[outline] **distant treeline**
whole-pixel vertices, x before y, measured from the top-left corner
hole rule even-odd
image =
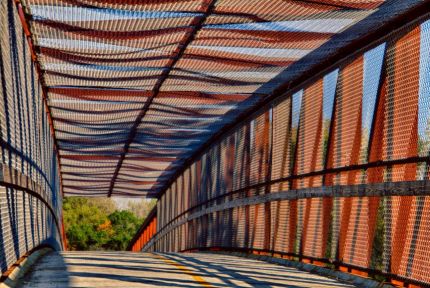
[[[65,227],[69,250],[125,250],[130,241],[137,231],[147,215],[154,205],[154,201],[141,200],[128,202],[127,209],[118,210],[117,206],[111,198],[95,198],[73,197],[65,197],[63,204],[63,214]]]

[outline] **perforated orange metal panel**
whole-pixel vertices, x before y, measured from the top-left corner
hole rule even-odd
[[[429,285],[430,255],[427,248],[429,241],[429,196],[428,166],[430,106],[429,102],[430,72],[430,20],[409,25],[343,62],[326,73],[269,105],[210,148],[191,168],[201,165],[199,176],[200,190],[184,189],[184,193],[197,199],[184,214],[174,214],[160,225],[152,243],[160,243],[186,224],[192,232],[187,234],[183,251],[197,249],[238,250],[253,253],[268,253],[282,257],[323,265],[330,263],[343,270],[364,275],[380,274],[387,279],[411,287]],[[177,251],[176,246],[159,247],[150,243],[143,250]],[[169,199],[162,196],[159,203],[165,209],[176,211]],[[208,167],[209,163],[223,168]],[[210,175],[202,170],[213,171]]]

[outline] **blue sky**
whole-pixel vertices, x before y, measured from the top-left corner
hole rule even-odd
[[[418,131],[420,136],[425,139],[426,138],[425,133],[429,130],[428,123],[430,116],[430,19],[421,25],[420,57],[420,69],[419,90],[419,94]]]
[[[364,58],[363,93],[362,104],[363,102],[362,111],[362,128],[366,130],[370,133],[373,118],[378,90],[380,79],[384,56],[385,48],[386,44],[384,43],[363,54]]]

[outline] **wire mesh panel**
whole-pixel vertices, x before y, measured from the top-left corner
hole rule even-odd
[[[65,193],[71,195],[159,196],[182,170],[187,158],[199,158],[195,153],[227,126],[242,118],[249,109],[260,105],[266,98],[279,93],[283,85],[297,81],[305,73],[312,74],[314,67],[339,53],[347,46],[360,40],[364,34],[373,33],[403,13],[423,3],[419,0],[301,1],[264,0],[260,1],[229,0],[151,1],[128,1],[119,3],[109,0],[19,0],[22,17],[27,24],[33,56],[43,76],[43,84],[52,116],[61,159]],[[24,167],[26,163],[11,154],[11,160]],[[14,94],[11,100],[22,99]],[[18,42],[17,52],[23,46]],[[252,177],[251,182],[260,181]],[[18,113],[16,117],[26,118]]]
[[[291,131],[290,128],[291,102],[291,98],[289,98],[277,104],[273,107],[273,114],[272,159],[271,176],[272,180],[283,178],[291,175],[291,162],[293,157],[289,140]],[[274,191],[289,189],[288,185],[279,184],[273,186]]]
[[[18,259],[29,251],[43,244],[48,244],[57,249],[61,249],[61,241],[60,228],[56,219],[56,215],[53,212],[52,208],[38,198],[19,190],[2,186],[0,189],[0,221],[2,232],[0,236],[0,244],[2,248],[0,254],[0,266],[2,273],[17,261]]]
[[[386,135],[384,145],[384,155],[387,160],[407,158],[412,157],[417,155],[417,117],[410,117],[410,115],[417,115],[418,107],[419,74],[420,52],[420,27],[417,27],[400,38],[393,40],[389,45],[387,49],[386,67],[385,108],[385,120],[384,131]],[[415,180],[416,176],[416,164],[409,164],[407,165],[397,165],[387,168],[385,175],[387,181]],[[407,57],[408,61],[404,61]]]
[[[0,138],[1,145],[0,158],[0,183],[0,271],[4,272],[21,257],[31,250],[43,244],[50,245],[57,249],[62,249],[62,232],[61,217],[62,202],[60,186],[59,166],[49,111],[43,99],[43,92],[39,80],[40,75],[32,61],[34,56],[27,42],[27,38],[17,7],[13,1],[0,1],[0,16],[3,20],[0,26]]]
[[[411,24],[383,39],[294,91],[270,104],[211,147],[191,167],[190,179],[199,174],[198,189],[182,189],[185,199],[195,199],[183,215],[171,215],[180,219],[159,226],[151,242],[143,250],[172,251],[172,247],[160,249],[157,244],[170,235],[185,237],[186,248],[173,250],[214,249],[240,250],[255,253],[266,253],[321,265],[333,265],[342,270],[364,275],[375,274],[402,285],[429,286],[430,280],[427,272],[430,267],[430,255],[427,248],[429,241],[429,217],[428,147],[430,56],[429,52],[430,22],[422,20],[415,24]],[[158,205],[168,210],[178,204],[167,198],[175,183],[160,199]],[[188,234],[179,236],[184,230],[185,226]]]

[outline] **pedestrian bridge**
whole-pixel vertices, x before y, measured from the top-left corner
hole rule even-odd
[[[0,265],[2,282],[28,256],[42,247],[50,247],[56,251],[41,260],[24,285],[48,285],[54,268],[58,270],[60,285],[91,286],[109,282],[130,287],[137,285],[181,286],[203,285],[222,286],[245,285],[336,286],[332,280],[285,267],[311,267],[314,272],[320,268],[403,287],[428,287],[430,283],[430,178],[430,2],[426,0],[92,0],[1,0],[0,5]],[[61,208],[63,198],[72,196],[139,197],[157,198],[157,204],[129,245],[130,253],[89,253],[68,252]],[[266,262],[283,262],[283,267],[255,261],[263,257]]]
[[[202,253],[182,254],[159,254],[120,252],[52,252],[44,257],[23,280],[20,287],[38,287],[42,288],[61,287],[298,287],[354,287],[353,285],[340,283],[335,280],[313,274],[298,271],[293,268],[289,268],[254,260],[231,256]]]

